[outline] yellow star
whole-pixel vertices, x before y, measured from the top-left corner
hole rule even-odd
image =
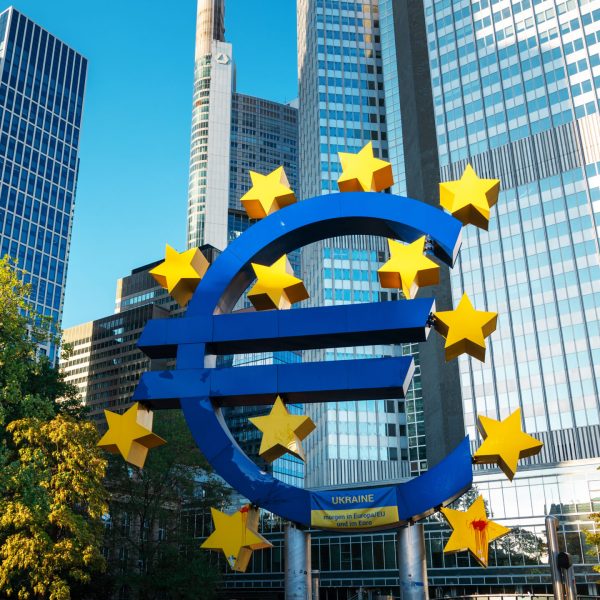
[[[295,303],[307,299],[309,295],[302,280],[294,276],[292,268],[285,254],[271,266],[267,266],[251,263],[257,278],[257,282],[248,293],[248,298],[257,310],[281,309],[289,309]]]
[[[240,199],[249,217],[253,219],[261,219],[278,210],[296,202],[296,198],[294,193],[290,188],[288,180],[283,167],[279,167],[270,173],[266,175],[251,171],[249,172],[251,177],[252,185],[251,189]]]
[[[378,270],[378,274],[381,287],[386,288],[402,288],[405,298],[410,299],[416,297],[419,287],[439,284],[439,266],[424,254],[425,235],[411,244],[405,245],[393,240],[388,239],[390,254],[390,259]]]
[[[356,154],[339,152],[339,155],[343,171],[338,180],[338,186],[341,192],[367,191],[382,191],[392,186],[394,182],[391,164],[389,162],[376,158],[373,153],[372,143],[370,142]]]
[[[245,507],[230,515],[216,509],[210,508],[215,529],[200,547],[223,551],[230,567],[234,570],[240,572],[245,572],[253,550],[257,550],[272,547],[268,541],[257,532],[259,510]]]
[[[510,529],[488,519],[483,498],[479,496],[465,512],[442,507],[441,511],[453,530],[451,536],[444,549],[444,554],[469,550],[478,562],[485,568],[488,564],[488,546],[490,542],[509,533]]]
[[[122,415],[104,409],[108,425],[108,430],[100,440],[97,445],[107,451],[115,454],[120,453],[126,461],[138,467],[143,468],[149,449],[163,445],[167,442],[152,432],[153,413],[149,410],[141,407],[139,403],[135,403]]]
[[[167,290],[182,307],[187,305],[199,283],[209,267],[209,263],[199,249],[192,249],[179,253],[167,244],[165,261],[150,271],[150,273],[160,286]]]
[[[434,313],[435,320],[434,327],[446,339],[445,350],[446,361],[450,361],[462,354],[468,354],[483,362],[485,361],[486,348],[485,339],[495,331],[497,323],[497,313],[475,310],[467,295],[463,294],[460,302],[455,310],[438,312]]]
[[[504,420],[499,421],[483,416],[478,416],[478,428],[484,440],[482,444],[473,456],[474,462],[478,464],[486,463],[497,464],[508,478],[512,481],[516,473],[519,459],[532,456],[540,453],[543,443],[523,431],[521,427],[521,411],[518,409]]]
[[[302,447],[301,440],[305,439],[316,427],[310,417],[303,415],[293,415],[289,413],[281,398],[278,396],[269,415],[260,417],[249,418],[250,422],[258,428],[263,434],[259,454],[265,461],[272,462],[287,453],[294,455],[300,459],[305,460],[304,452]]]
[[[440,183],[440,205],[464,224],[473,224],[487,231],[490,215],[490,208],[497,203],[500,189],[500,180],[494,179],[480,179],[469,163],[460,180]]]

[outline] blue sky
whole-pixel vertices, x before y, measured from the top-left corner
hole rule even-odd
[[[182,250],[185,243],[185,230],[195,26],[195,0],[29,0],[15,0],[14,6],[87,57],[89,66],[80,154],[81,160],[63,322],[66,327],[113,313],[116,280],[133,268],[160,258],[163,254],[165,241]],[[234,45],[238,91],[280,101],[289,101],[297,96],[295,0],[226,0],[226,39]]]

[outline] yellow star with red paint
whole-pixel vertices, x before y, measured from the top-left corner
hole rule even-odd
[[[442,507],[441,511],[453,530],[450,538],[444,548],[444,553],[450,553],[468,550],[483,567],[487,567],[488,561],[489,543],[509,533],[510,529],[488,519],[483,498],[479,496],[466,512]]]
[[[338,180],[338,186],[341,192],[369,191],[382,191],[392,186],[394,182],[391,164],[374,156],[372,143],[370,142],[356,154],[340,152],[339,155],[343,171]]]
[[[460,180],[440,183],[440,205],[464,224],[473,224],[483,229],[488,230],[491,207],[497,203],[500,189],[500,180],[479,178],[469,163],[465,169]]]
[[[388,239],[390,254],[390,259],[378,270],[378,274],[381,287],[386,288],[401,288],[406,298],[411,299],[415,297],[420,287],[439,283],[439,266],[424,254],[426,237],[424,236],[412,243],[405,245],[393,240]]]
[[[438,312],[434,313],[434,328],[446,339],[445,346],[445,353],[446,361],[452,360],[462,354],[468,354],[483,362],[485,361],[486,348],[485,339],[495,331],[497,323],[497,313],[475,310],[467,295],[463,294],[460,302],[455,310]]]
[[[245,572],[251,557],[252,551],[272,547],[272,544],[257,532],[259,509],[245,507],[230,515],[211,507],[211,514],[215,528],[213,532],[200,547],[204,548],[223,551],[230,567],[234,570],[240,572]]]
[[[296,198],[294,193],[291,189],[283,167],[279,167],[267,175],[265,175],[252,171],[249,172],[251,177],[252,185],[251,189],[241,198],[241,202],[250,218],[255,219],[261,219],[278,210],[296,202]]]

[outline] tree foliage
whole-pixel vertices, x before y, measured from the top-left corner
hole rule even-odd
[[[91,572],[102,567],[101,544],[101,518],[106,506],[106,493],[101,482],[107,466],[96,447],[98,437],[94,426],[81,420],[82,410],[77,401],[76,391],[39,350],[39,344],[59,341],[50,322],[32,311],[27,299],[31,289],[22,280],[23,274],[9,258],[0,259],[0,593],[6,598],[69,600],[74,583],[89,581]]]
[[[598,555],[600,551],[600,513],[594,513],[590,515],[590,516],[595,525],[595,531],[589,530],[585,532],[585,537],[587,545],[592,546],[592,548],[589,552],[590,556],[592,556],[597,559]],[[600,572],[600,565],[596,565],[593,567],[596,572]]]
[[[151,450],[143,470],[128,465],[118,456],[110,459],[107,480],[111,496],[104,543],[108,567],[106,576],[96,582],[96,597],[105,598],[120,592],[125,586],[130,597],[140,600],[185,600],[214,598],[217,585],[220,579],[220,571],[209,553],[200,549],[198,523],[210,524],[209,506],[222,507],[228,497],[228,490],[210,471],[209,466],[197,448],[180,411],[163,411],[155,413],[154,431],[168,441],[167,445]]]

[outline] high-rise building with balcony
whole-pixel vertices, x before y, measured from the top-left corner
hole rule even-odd
[[[79,162],[79,140],[88,61],[73,49],[12,7],[0,13],[0,162],[2,170],[0,176],[0,255],[10,255],[26,273],[26,279],[31,285],[31,300],[37,312],[51,318],[58,328],[61,321]],[[43,348],[54,361],[56,349],[50,346]]]

